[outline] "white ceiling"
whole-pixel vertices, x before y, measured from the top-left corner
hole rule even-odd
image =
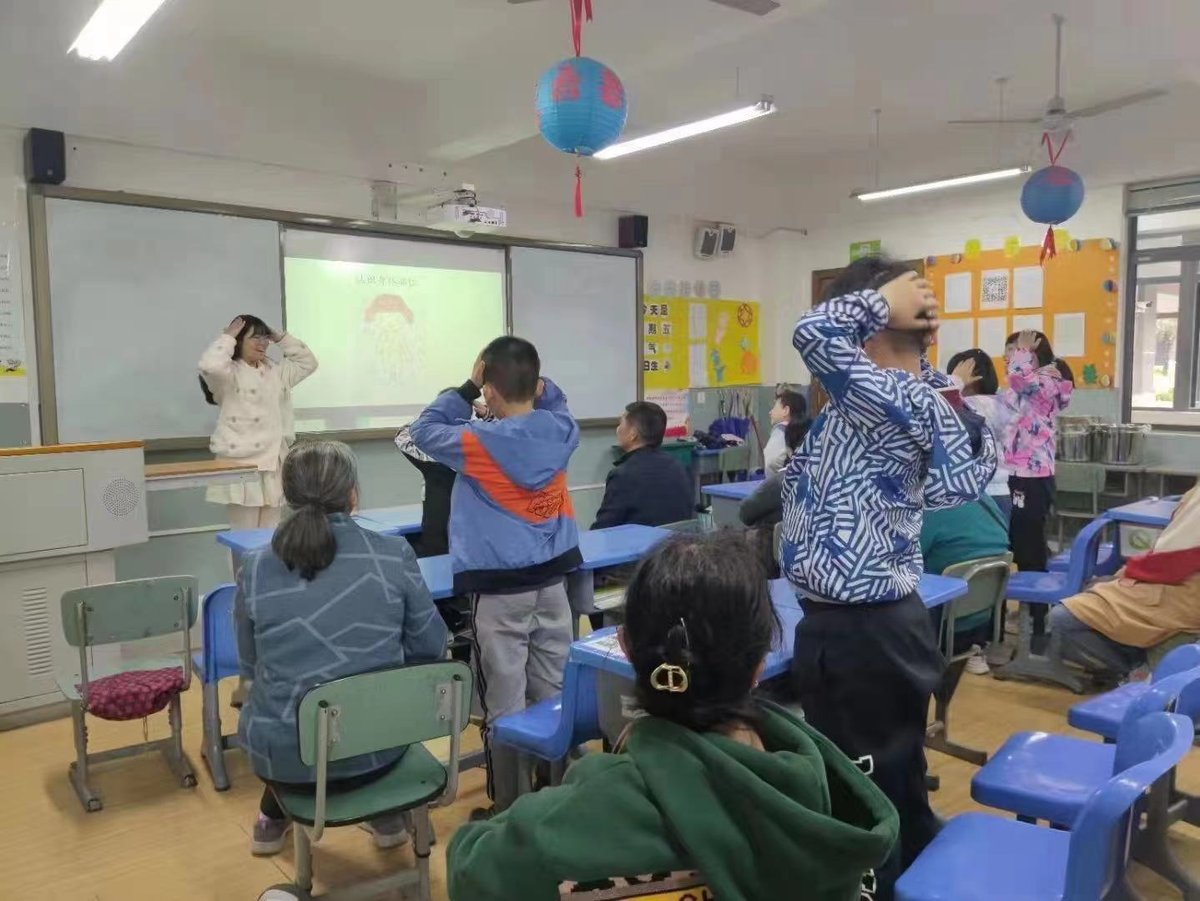
[[[572,166],[539,141],[532,111],[533,84],[541,70],[571,51],[566,0],[511,5],[493,0],[170,0],[112,64],[89,63],[65,54],[97,0],[7,0],[0,13],[0,122],[370,177],[386,177],[402,163],[427,163],[508,194],[558,195]],[[656,208],[784,225],[802,225],[874,181],[870,110],[883,108],[880,181],[889,185],[1030,157],[1039,133],[1034,127],[968,128],[946,126],[945,119],[995,114],[997,76],[1008,76],[1008,115],[1038,115],[1052,92],[1053,34],[1047,4],[1026,0],[784,0],[783,8],[762,19],[701,0],[594,0],[596,20],[584,29],[584,51],[612,65],[626,83],[631,102],[630,131],[648,130],[708,114],[771,93],[782,111],[758,123],[590,169],[588,193],[592,206]],[[1075,108],[1151,86],[1171,88],[1171,96],[1081,123],[1065,160],[1093,179],[1118,180],[1200,170],[1200,2],[1185,0],[1056,0],[1067,19],[1064,94]]]

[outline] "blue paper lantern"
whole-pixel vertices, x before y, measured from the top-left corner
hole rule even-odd
[[[554,64],[539,78],[536,94],[536,107],[539,131],[548,143],[562,152],[586,156],[590,156],[613,143],[620,135],[625,125],[628,109],[624,87],[617,75],[604,64],[588,57],[571,57]]]
[[[1085,194],[1083,179],[1074,171],[1062,166],[1050,165],[1032,174],[1026,182],[1021,193],[1021,208],[1031,220],[1042,224],[1057,225],[1071,218],[1081,207]]]

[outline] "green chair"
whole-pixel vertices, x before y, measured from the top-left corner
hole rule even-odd
[[[70,704],[77,760],[69,766],[69,779],[84,808],[91,813],[103,808],[102,800],[89,784],[89,765],[156,751],[162,752],[170,768],[185,788],[197,785],[193,768],[182,747],[182,724],[179,694],[174,696],[168,706],[171,737],[89,755],[86,718],[88,686],[92,680],[124,672],[182,666],[184,682],[182,690],[186,692],[191,680],[191,629],[197,618],[197,580],[190,576],[169,576],[84,587],[65,592],[61,599],[62,626],[67,643],[79,651],[79,672],[57,674],[58,686]],[[177,656],[121,660],[115,665],[94,665],[90,659],[96,648],[177,634],[182,636],[182,650]]]
[[[356,824],[387,814],[405,812],[413,838],[417,867],[322,895],[326,898],[367,897],[416,886],[420,900],[429,901],[431,896],[429,861],[433,832],[429,814],[431,806],[451,804],[457,794],[461,732],[468,726],[473,678],[469,667],[458,661],[440,661],[360,674],[318,685],[306,692],[299,701],[297,719],[301,760],[316,769],[315,794],[273,789],[281,807],[294,824],[296,884],[267,890],[304,899],[313,897],[312,845],[320,840],[326,828]],[[385,776],[360,788],[331,794],[327,792],[328,767],[331,762],[404,746],[408,747],[399,764]],[[420,743],[443,737],[450,738],[449,759],[444,765]]]
[[[943,607],[939,639],[948,667],[941,683],[935,692],[935,715],[926,732],[926,747],[977,765],[986,764],[988,754],[956,743],[949,738],[949,706],[971,652],[955,653],[954,644],[957,622],[991,611],[994,647],[1001,640],[1001,611],[1005,603],[1012,558],[1010,552],[1001,555],[962,562],[946,568],[942,575],[964,579],[969,586],[966,595],[951,601]]]

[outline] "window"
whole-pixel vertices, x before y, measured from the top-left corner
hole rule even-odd
[[[1131,214],[1131,281],[1126,290],[1124,405],[1131,421],[1200,426],[1200,379],[1196,375],[1200,358],[1200,205],[1189,208]]]

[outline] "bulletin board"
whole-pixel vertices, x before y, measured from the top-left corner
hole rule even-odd
[[[936,347],[931,355],[941,370],[956,352],[982,346],[994,359],[1003,380],[1004,341],[1009,334],[1028,328],[1046,333],[1057,355],[1070,364],[1079,387],[1110,388],[1115,380],[1118,300],[1119,251],[1112,239],[1071,240],[1067,238],[1059,244],[1059,254],[1041,266],[1039,245],[1018,246],[1013,238],[1004,249],[977,249],[971,253],[928,257],[925,272],[940,303],[942,322]]]
[[[643,374],[645,391],[760,384],[762,377],[760,342],[760,305],[756,301],[691,299],[687,298],[646,296],[643,303]]]

